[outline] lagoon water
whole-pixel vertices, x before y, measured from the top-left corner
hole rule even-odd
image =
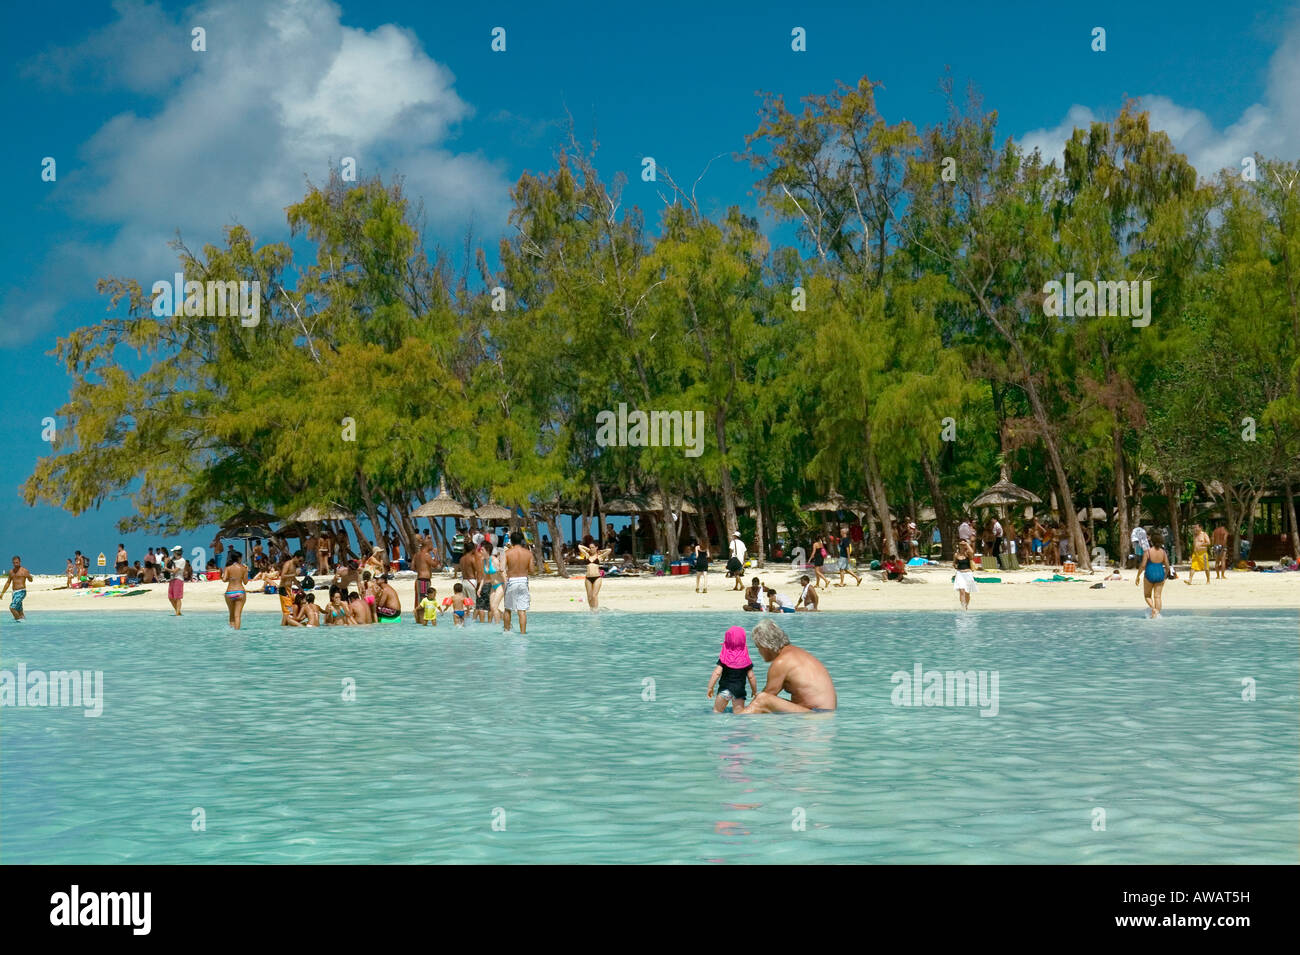
[[[89,719],[77,708],[5,707],[0,714],[0,861],[12,863],[416,863],[423,862],[926,863],[1294,863],[1297,859],[1297,759],[1300,754],[1300,621],[1295,611],[1180,614],[1149,622],[1132,612],[787,614],[780,619],[794,641],[820,655],[834,676],[841,708],[833,716],[714,716],[704,691],[727,625],[756,623],[752,614],[536,614],[526,639],[489,625],[285,630],[272,615],[247,618],[242,632],[229,632],[223,615],[35,614],[23,625],[1,624],[0,669],[104,671],[103,714]],[[977,706],[898,706],[892,674],[926,670],[997,671],[997,716]],[[766,667],[752,649],[761,687]]]

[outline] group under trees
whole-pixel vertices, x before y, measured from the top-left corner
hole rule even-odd
[[[1256,156],[1256,179],[1232,171],[1204,180],[1134,106],[1072,134],[1060,165],[998,136],[997,118],[972,97],[925,130],[881,116],[868,79],[789,107],[766,96],[744,153],[772,228],[736,206],[714,214],[668,175],[645,210],[570,136],[549,172],[523,175],[513,189],[509,228],[492,261],[468,239],[459,255],[427,250],[419,213],[398,182],[329,180],[287,210],[294,243],[261,244],[241,226],[226,229],[224,246],[176,249],[187,279],[259,282],[260,321],[253,328],[227,317],[157,314],[140,279],[104,279],[110,315],[59,340],[56,353],[74,382],[57,445],[24,485],[24,497],[80,511],[126,496],[134,506],[122,529],[177,531],[212,524],[245,507],[283,513],[329,501],[352,509],[360,542],[395,533],[409,549],[417,529],[409,513],[444,487],[466,503],[501,502],[560,537],[567,512],[602,522],[610,495],[654,500],[653,545],[669,553],[712,528],[715,546],[739,529],[764,552],[782,521],[796,534],[810,519],[801,506],[831,489],[867,503],[884,551],[895,549],[894,522],[932,507],[946,556],[967,502],[1002,473],[1055,503],[1072,552],[1090,563],[1078,505],[1103,502],[1114,557],[1155,500],[1176,501],[1189,486],[1220,505],[1235,536],[1265,493],[1281,491],[1294,549],[1294,496],[1300,464],[1300,166]],[[698,456],[679,446],[615,446],[598,440],[596,415],[619,408],[702,413],[704,441]],[[1151,282],[1150,321],[1045,308],[1045,286],[1067,275],[1097,282]]]

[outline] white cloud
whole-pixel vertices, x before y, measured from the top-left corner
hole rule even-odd
[[[328,0],[279,0],[265,5],[216,0],[188,10],[172,23],[154,7],[121,1],[118,20],[76,46],[39,55],[26,71],[48,70],[51,81],[62,87],[87,78],[106,87],[157,93],[158,108],[143,115],[124,113],[110,119],[82,146],[80,168],[60,170],[59,201],[72,222],[115,229],[111,242],[79,248],[86,286],[107,274],[138,277],[145,284],[174,270],[175,256],[165,245],[179,231],[192,249],[221,239],[221,228],[238,220],[263,241],[284,237],[286,207],[303,196],[307,179],[322,183],[343,156],[355,157],[359,175],[404,176],[407,197],[423,200],[430,231],[452,234],[471,221],[481,230],[506,223],[509,185],[503,165],[474,152],[455,151],[449,143],[457,123],[473,112],[455,91],[452,72],[426,55],[413,32],[388,24],[371,31],[342,26],[339,7]],[[5,297],[3,314],[45,306],[67,292],[68,256],[52,254],[33,289]],[[182,49],[187,60],[143,77],[113,46],[129,32],[136,50]],[[190,24],[206,28],[206,53],[189,50]]]
[[[1167,131],[1175,147],[1186,156],[1202,177],[1212,178],[1223,168],[1240,169],[1241,158],[1259,153],[1268,158],[1296,159],[1300,154],[1300,18],[1295,18],[1283,34],[1281,44],[1271,57],[1263,99],[1242,112],[1240,117],[1224,129],[1219,130],[1202,110],[1181,106],[1165,95],[1151,94],[1138,97],[1140,107],[1150,112],[1151,128]],[[1103,117],[1087,106],[1076,104],[1070,108],[1062,122],[1053,128],[1034,130],[1021,137],[1020,143],[1027,149],[1038,148],[1045,159],[1061,161],[1065,142],[1076,127],[1083,127]]]

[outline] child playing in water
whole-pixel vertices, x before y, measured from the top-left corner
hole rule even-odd
[[[465,613],[475,605],[475,601],[467,597],[462,584],[458,582],[453,587],[453,597],[446,598],[443,602],[443,610],[452,609],[455,619],[455,626],[464,628]]]
[[[436,589],[431,587],[427,592],[425,596],[417,605],[422,614],[424,626],[437,625],[438,604],[437,603],[437,593]]]
[[[714,698],[715,684],[720,689],[712,709],[719,714],[731,703],[733,713],[744,707],[746,698],[746,680],[754,696],[758,693],[751,660],[747,651],[745,630],[737,625],[726,630],[721,652],[710,678],[707,693],[708,698]]]

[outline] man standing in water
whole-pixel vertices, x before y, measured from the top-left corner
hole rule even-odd
[[[466,597],[474,601],[477,609],[478,602],[477,597],[479,588],[483,578],[484,563],[482,555],[478,548],[478,541],[472,540],[466,543],[464,551],[459,563],[459,568]],[[475,538],[482,538],[477,533]]]
[[[837,696],[828,672],[822,663],[809,652],[791,644],[785,632],[770,620],[763,619],[752,630],[753,641],[769,668],[765,687],[742,712],[746,714],[781,712],[817,712],[834,711],[837,706]],[[783,691],[790,693],[790,701],[778,696]]]
[[[187,562],[183,555],[183,550],[181,546],[174,546],[171,557],[167,565],[171,575],[168,586],[168,598],[174,610],[174,615],[178,616],[182,615],[182,602],[184,591],[184,576]]]
[[[12,568],[4,585],[0,592],[0,597],[13,586],[10,609],[15,621],[21,621],[25,619],[23,604],[26,594],[27,584],[34,579],[32,574],[23,566],[20,556],[13,556],[12,561]]]
[[[420,604],[427,595],[431,585],[431,577],[433,570],[432,543],[429,539],[421,536],[418,550],[412,560],[412,567],[416,575],[415,586],[415,618],[417,624],[424,624],[424,614]]]
[[[527,620],[527,613],[530,607],[530,595],[527,578],[534,568],[534,556],[532,550],[524,545],[524,538],[522,532],[516,531],[511,534],[511,546],[505,553],[506,585],[504,604],[504,631],[509,632],[511,628],[511,614],[513,610],[519,614],[520,634],[526,634]]]

